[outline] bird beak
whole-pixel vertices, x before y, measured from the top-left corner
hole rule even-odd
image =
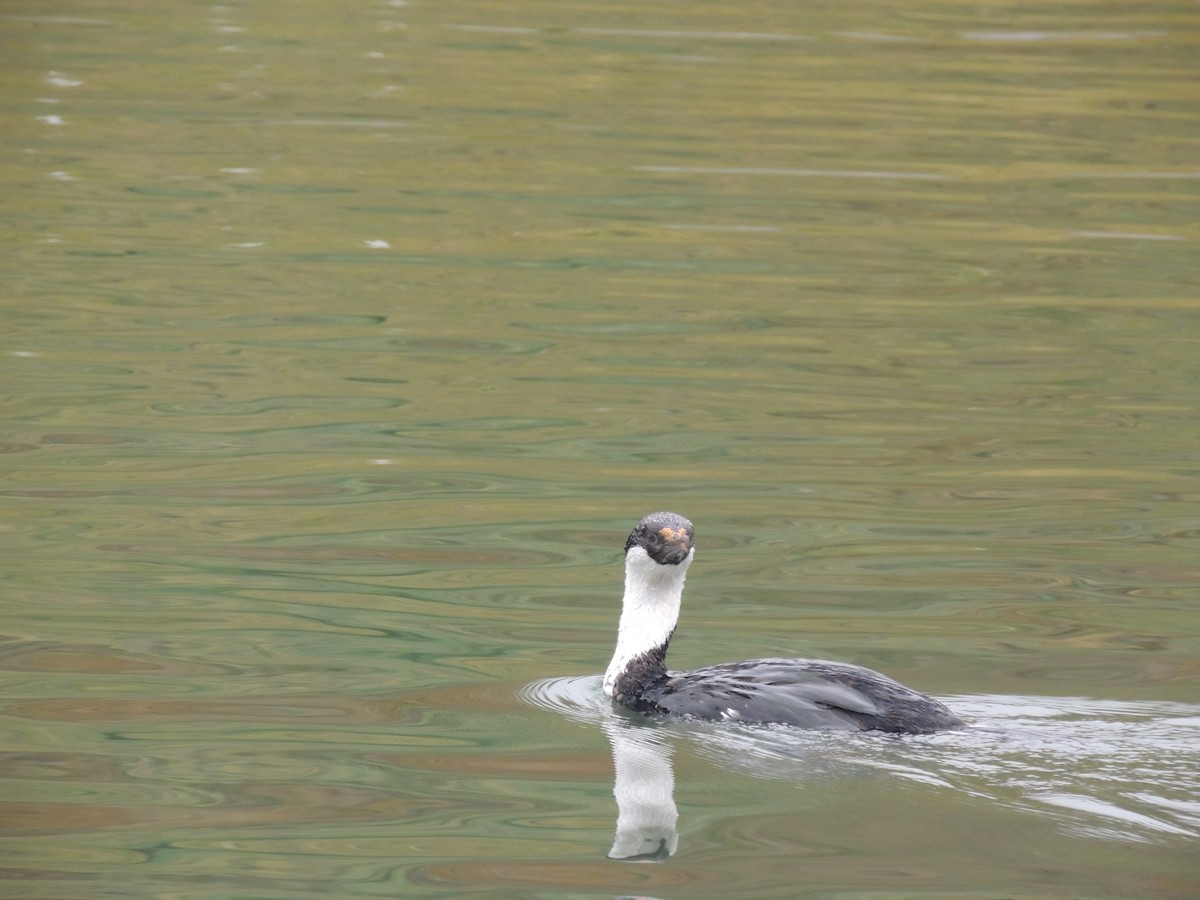
[[[673,529],[669,527],[665,527],[658,531],[664,542],[666,549],[664,560],[672,564],[677,564],[683,561],[693,548],[693,536],[685,529]]]

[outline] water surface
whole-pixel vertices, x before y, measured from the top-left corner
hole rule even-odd
[[[7,225],[0,422],[4,597],[0,629],[0,893],[15,897],[610,896],[1194,896],[1197,892],[1200,491],[1197,33],[1191,6],[990,4],[727,5],[447,4],[32,5],[3,9],[4,220]],[[699,550],[672,659],[680,667],[758,655],[806,655],[865,664],[946,699],[979,729],[928,741],[647,727],[615,715],[587,691],[613,648],[624,535],[642,514],[672,507],[697,522]],[[614,734],[671,777],[677,844],[656,866],[615,861]]]

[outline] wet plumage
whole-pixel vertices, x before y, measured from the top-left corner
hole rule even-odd
[[[748,723],[776,723],[808,728],[923,733],[962,727],[964,723],[941,703],[868,668],[822,660],[767,658],[713,665],[686,672],[670,672],[666,666],[666,650],[678,619],[685,575],[694,555],[694,529],[688,519],[664,511],[645,517],[635,526],[626,543],[626,585],[617,647],[603,683],[607,694],[627,708],[648,714]]]

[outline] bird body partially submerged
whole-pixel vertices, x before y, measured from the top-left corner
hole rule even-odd
[[[667,646],[678,620],[686,571],[694,556],[694,531],[690,521],[673,513],[659,512],[643,518],[634,528],[627,542],[625,591],[616,650],[604,678],[604,692],[623,706],[641,713],[759,724],[777,723],[809,728],[924,733],[963,727],[964,723],[943,704],[868,668],[820,660],[769,658],[714,665],[683,673],[671,672],[666,667]]]

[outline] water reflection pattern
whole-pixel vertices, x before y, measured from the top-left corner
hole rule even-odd
[[[619,814],[612,855],[617,858],[651,858],[673,854],[678,844],[672,763],[673,744],[684,739],[715,764],[750,775],[799,782],[826,777],[853,778],[856,769],[873,769],[936,789],[962,792],[980,803],[1012,804],[1029,813],[1052,816],[1064,829],[1096,837],[1135,841],[1200,837],[1200,706],[1175,703],[1118,703],[1077,698],[970,696],[952,698],[973,725],[963,732],[902,736],[704,723],[665,723],[624,712],[603,696],[597,677],[547,679],[527,685],[519,695],[529,703],[600,727],[612,743]]]
[[[1011,896],[1196,897],[1194,759],[1184,742],[1195,697],[1200,544],[1197,163],[1196,25],[1193,4],[995,2],[717,3],[572,2],[128,3],[7,1],[0,10],[6,261],[0,304],[0,894],[16,897],[578,897]],[[965,713],[1036,737],[909,743],[653,732],[592,713],[582,724],[513,698],[532,679],[600,669],[612,648],[614,533],[652,501],[732,526],[705,534],[705,588],[691,607],[679,665],[773,653],[848,659],[962,700]],[[630,774],[645,796],[659,841],[666,865],[615,864],[608,736],[636,750]],[[1019,711],[971,693],[1129,699],[1128,708],[1034,698]]]

